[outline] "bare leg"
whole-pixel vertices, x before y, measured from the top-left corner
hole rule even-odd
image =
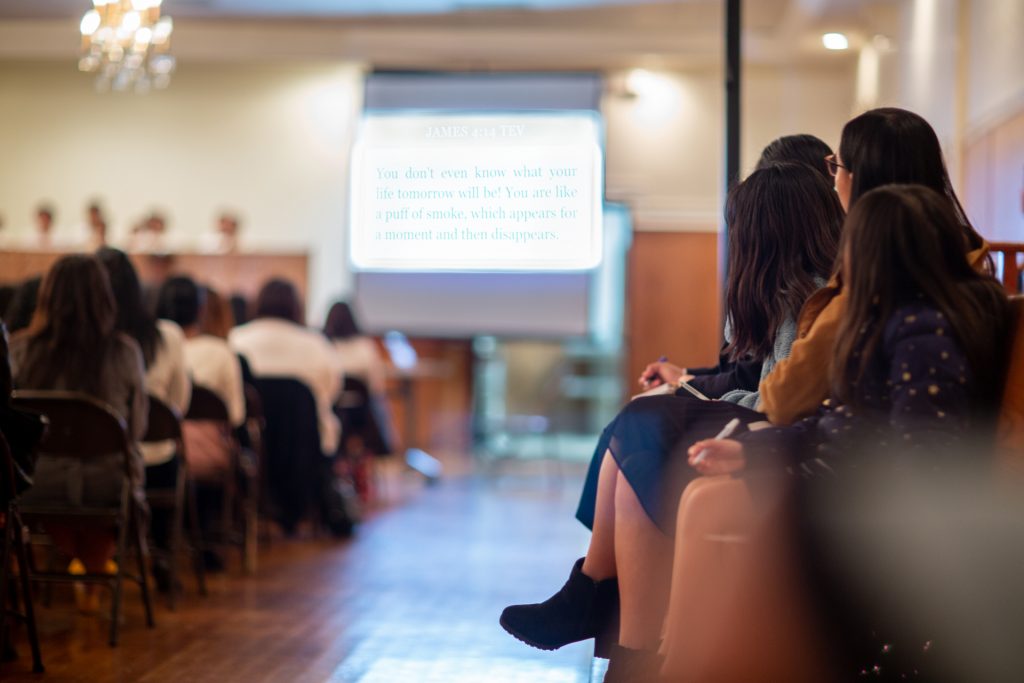
[[[747,486],[743,481],[725,477],[706,477],[694,481],[685,491],[679,505],[674,559],[671,572],[671,589],[665,626],[665,637],[662,650],[666,656],[663,672],[673,677],[693,672],[688,669],[709,644],[706,639],[721,633],[716,625],[736,590],[735,571],[742,562],[740,555],[748,549],[745,539],[754,524],[754,509]]]
[[[649,517],[621,472],[615,491],[615,555],[618,571],[620,602],[620,645],[633,649],[656,650],[660,641],[665,614],[671,570],[673,539],[663,533]]]
[[[610,452],[606,452],[603,458],[599,475],[592,535],[582,569],[584,574],[594,580],[603,580],[617,575],[615,549],[616,491],[618,478],[620,474],[616,461]]]
[[[721,485],[700,488],[679,512],[677,550],[663,652],[666,656],[663,668],[664,680],[694,683],[719,683],[725,681],[811,683],[842,678],[827,659],[827,651],[800,571],[792,532],[793,514],[777,504],[787,491],[763,492],[755,509],[743,483],[720,479]],[[728,536],[745,532],[747,543],[729,543]]]

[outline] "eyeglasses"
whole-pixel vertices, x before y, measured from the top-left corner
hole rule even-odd
[[[824,158],[830,173],[833,177],[836,176],[839,168],[849,171],[849,169],[838,162],[835,154],[830,154]]]

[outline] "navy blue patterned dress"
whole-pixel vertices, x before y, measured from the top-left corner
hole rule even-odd
[[[871,487],[858,486],[862,478],[847,476],[870,465],[872,477],[886,477],[892,467],[923,476],[987,452],[974,440],[989,433],[991,409],[996,403],[1000,388],[978,378],[991,373],[973,371],[944,314],[922,299],[901,307],[886,321],[879,347],[854,390],[856,409],[830,398],[815,414],[793,425],[745,433],[737,438],[745,443],[749,468],[743,475],[756,491],[760,474],[772,471],[768,463],[782,464],[797,476],[792,509],[805,585],[824,620],[841,661],[848,670],[872,680],[901,680],[929,678],[928,669],[938,663],[931,651],[930,629],[922,623],[914,631],[886,605],[856,598],[840,548],[849,542],[850,531],[842,524],[843,512],[834,501],[851,499],[844,487],[853,480],[861,506],[870,504]],[[992,348],[993,364],[999,364],[1001,349]]]
[[[979,418],[983,406],[992,404],[986,395],[996,388],[977,386],[974,375],[948,321],[938,309],[923,300],[916,300],[897,309],[887,322],[878,349],[859,382],[853,388],[857,406],[853,408],[834,399],[827,400],[815,414],[788,427],[778,427],[744,434],[738,438],[747,444],[752,466],[756,467],[759,461],[781,459],[797,473],[809,474],[818,471],[834,471],[857,466],[856,454],[868,451],[875,453],[912,454],[939,448],[944,452],[966,437]]]

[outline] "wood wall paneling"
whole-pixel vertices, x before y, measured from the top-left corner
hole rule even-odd
[[[717,276],[717,232],[648,232],[638,231],[634,235],[629,261],[627,288],[626,366],[627,392],[636,387],[636,378],[646,364],[664,355],[677,365],[693,367],[715,364],[721,339],[720,298]]]

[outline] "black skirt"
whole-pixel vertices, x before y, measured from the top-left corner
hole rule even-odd
[[[732,418],[739,418],[742,425],[734,434],[745,432],[747,424],[768,419],[762,413],[725,401],[707,401],[688,396],[669,395],[638,398],[630,402],[603,431],[591,462],[576,515],[580,522],[592,529],[594,519],[598,478],[605,452],[610,452],[651,520],[666,534],[674,535],[679,501],[684,488],[700,474],[688,464],[687,450],[695,441],[715,437]]]

